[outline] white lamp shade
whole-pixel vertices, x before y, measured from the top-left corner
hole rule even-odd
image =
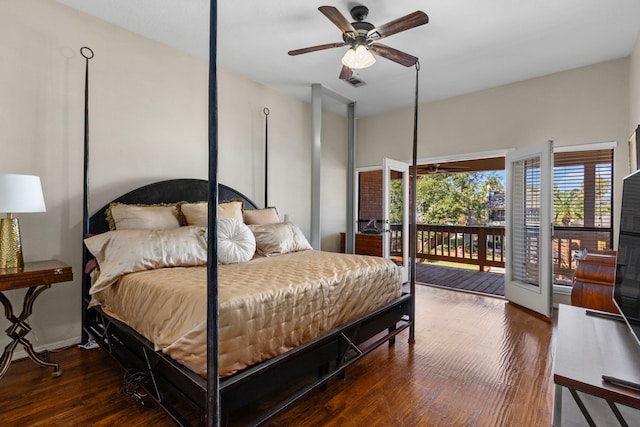
[[[352,48],[348,49],[342,59],[342,63],[350,68],[355,69],[362,69],[367,68],[373,65],[376,61],[373,55],[365,46],[360,44],[354,49]]]
[[[46,212],[46,210],[40,178],[37,176],[13,174],[0,174],[0,212],[7,213],[17,213]]]

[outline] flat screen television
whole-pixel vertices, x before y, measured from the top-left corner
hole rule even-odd
[[[636,340],[640,345],[640,170],[624,178],[623,185],[622,199],[616,268],[613,296],[614,302],[635,336]]]

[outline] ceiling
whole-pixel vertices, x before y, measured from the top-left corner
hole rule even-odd
[[[498,157],[494,157],[445,162],[439,163],[421,164],[417,166],[417,175],[428,175],[436,173],[476,172],[489,171],[497,171],[505,169],[505,156],[500,156]]]
[[[342,41],[340,30],[316,9],[323,5],[334,6],[351,22],[349,11],[353,5],[363,4],[369,8],[368,22],[378,26],[417,10],[425,11],[431,20],[428,24],[384,38],[381,43],[418,57],[420,65],[420,103],[454,96],[630,55],[637,37],[640,19],[640,0],[404,0],[400,1],[368,0],[357,2],[342,0],[227,0],[218,2],[218,63],[246,77],[306,101],[310,101],[312,83],[320,83],[331,91],[357,102],[356,115],[362,117],[413,105],[415,89],[415,70],[380,57],[372,67],[353,73],[367,85],[356,88],[338,79],[345,47],[292,56],[286,54],[289,50]],[[57,0],[61,3],[203,59],[209,58],[209,0]],[[334,100],[325,104],[330,110],[344,112],[344,108]]]

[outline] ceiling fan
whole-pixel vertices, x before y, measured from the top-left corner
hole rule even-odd
[[[317,9],[322,13],[342,31],[343,42],[330,43],[289,51],[288,54],[292,56],[327,49],[350,46],[342,60],[343,66],[339,77],[344,80],[352,78],[352,69],[360,69],[369,67],[375,63],[374,54],[408,67],[415,65],[419,61],[417,57],[376,42],[381,39],[406,30],[429,23],[427,14],[421,11],[417,11],[377,27],[365,20],[369,12],[368,8],[362,5],[358,5],[351,8],[350,13],[355,22],[349,22],[334,6],[322,6]]]
[[[447,174],[459,172],[469,171],[470,168],[467,166],[460,166],[454,165],[440,164],[434,163],[436,164],[430,164],[422,165],[418,166],[418,174],[422,175],[439,174]]]

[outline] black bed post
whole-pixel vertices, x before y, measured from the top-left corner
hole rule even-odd
[[[217,126],[218,122],[217,105],[217,72],[216,68],[217,60],[216,56],[217,46],[217,0],[210,0],[210,40],[209,63],[209,117],[208,128],[209,150],[209,192],[208,205],[209,209],[208,226],[207,301],[207,380],[206,425],[211,427],[220,425],[220,412],[218,364],[218,285],[217,252],[217,220],[218,186],[217,174],[218,160],[218,139]]]
[[[264,207],[267,208],[268,206],[268,117],[270,113],[270,109],[266,107],[262,110],[265,116],[265,152],[264,157],[265,155],[264,174]]]
[[[85,58],[85,86],[84,99],[85,103],[84,110],[84,127],[83,164],[83,208],[82,231],[82,238],[83,240],[89,235],[89,199],[88,195],[89,187],[89,176],[88,172],[89,162],[89,110],[88,105],[89,83],[89,59],[93,58],[94,53],[89,47],[82,47],[80,50],[81,55]],[[81,339],[82,343],[86,343],[89,338],[86,328],[87,320],[87,306],[89,298],[89,291],[85,284],[85,279],[83,275],[82,282],[82,324]],[[82,264],[83,270],[88,260],[87,251],[83,247]]]
[[[415,65],[416,69],[415,94],[414,115],[413,145],[412,148],[412,167],[411,186],[412,190],[410,198],[411,198],[410,243],[410,258],[411,262],[410,271],[410,292],[412,296],[411,309],[410,318],[411,316],[411,324],[409,334],[409,343],[415,342],[415,294],[416,272],[417,240],[417,210],[416,206],[417,186],[417,148],[418,126],[418,112],[419,92],[418,88],[420,64],[417,61]]]

